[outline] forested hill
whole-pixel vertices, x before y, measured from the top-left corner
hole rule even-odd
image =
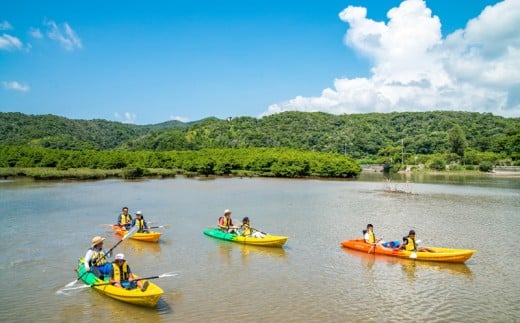
[[[37,147],[55,148],[69,150],[97,149],[102,150],[118,148],[123,143],[134,140],[153,131],[178,127],[187,127],[184,123],[176,121],[170,121],[155,125],[141,126],[97,119],[93,120],[77,120],[51,115],[28,115],[20,113],[0,113],[0,144],[9,145],[27,145]]]
[[[482,152],[501,153],[516,160],[520,159],[520,118],[504,118],[490,114],[444,111],[427,112],[380,113],[337,115],[323,113],[287,112],[261,118],[241,117],[225,120],[210,118],[191,123],[171,121],[155,125],[142,126],[102,120],[75,120],[49,115],[26,115],[19,113],[0,113],[0,145],[20,145],[77,150],[82,149],[104,150],[109,149],[162,151],[169,150],[196,150],[211,148],[285,147],[326,152],[346,153],[357,159],[394,154],[402,149],[408,154],[431,154],[463,151],[467,149]]]

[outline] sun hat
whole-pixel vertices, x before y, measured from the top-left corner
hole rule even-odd
[[[115,260],[125,260],[125,257],[123,253],[119,253],[115,255]]]
[[[231,214],[231,211],[228,209],[227,208],[224,212],[224,214]]]
[[[96,236],[92,238],[92,247],[93,247],[102,242],[106,239],[105,238],[100,236]]]

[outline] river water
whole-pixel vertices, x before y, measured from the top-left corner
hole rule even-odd
[[[443,322],[520,322],[520,264],[516,245],[520,231],[520,178],[478,177],[427,177],[395,178],[390,183],[377,174],[363,176],[357,180],[295,180],[252,178],[189,179],[180,177],[173,179],[78,181],[52,181],[8,180],[0,181],[1,238],[2,242],[0,269],[0,318],[5,322],[54,321],[109,321],[252,322],[266,321],[289,322],[390,322],[412,321]],[[151,276],[176,271],[179,276],[154,280],[165,292],[155,309],[143,308],[116,301],[87,288],[63,294],[56,292],[76,278],[74,270],[78,258],[84,255],[94,235],[106,236],[106,247],[112,247],[119,239],[107,226],[114,222],[122,206],[128,206],[132,214],[142,209],[145,219],[156,225],[170,225],[157,244],[126,239],[116,248],[115,252],[124,252],[134,272],[142,276]],[[376,235],[386,240],[400,239],[412,228],[425,245],[479,250],[464,264],[432,263],[370,255],[340,248],[340,241],[360,237],[367,223],[374,224]],[[214,226],[225,208],[230,208],[237,223],[245,216],[250,216],[252,226],[273,234],[290,236],[287,244],[281,249],[247,246],[217,240],[203,235],[203,229]]]

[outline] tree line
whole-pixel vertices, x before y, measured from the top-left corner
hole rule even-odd
[[[340,154],[336,154],[297,150],[286,148],[205,149],[194,151],[166,151],[162,152],[144,151],[130,151],[112,150],[106,151],[84,150],[79,151],[54,149],[34,147],[10,146],[0,146],[0,167],[29,168],[33,167],[54,168],[58,170],[79,169],[85,168],[110,170],[123,169],[123,175],[127,177],[136,177],[145,176],[150,169],[167,169],[174,170],[173,174],[198,175],[229,175],[287,177],[293,178],[314,176],[323,177],[351,178],[358,176],[362,169],[355,161]]]
[[[488,113],[479,113],[444,111],[427,112],[378,113],[343,115],[333,115],[325,113],[285,112],[260,118],[240,117],[223,120],[213,117],[189,123],[170,121],[154,125],[136,125],[100,120],[74,120],[51,115],[27,115],[20,113],[0,113],[0,145],[11,147],[47,148],[68,151],[80,151],[87,156],[93,152],[103,152],[108,156],[124,152],[153,153],[207,152],[213,150],[265,148],[286,149],[303,152],[319,152],[347,156],[361,163],[375,163],[387,165],[388,169],[398,169],[407,165],[425,165],[430,168],[443,170],[448,164],[451,168],[497,165],[520,165],[520,119],[499,117]],[[97,164],[110,166],[107,158]],[[67,163],[61,158],[58,168]],[[25,164],[20,159],[13,164]]]

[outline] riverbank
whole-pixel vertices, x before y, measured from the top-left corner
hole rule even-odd
[[[78,168],[63,170],[59,170],[55,168],[38,168],[0,167],[0,179],[27,178],[32,178],[36,180],[96,180],[114,178],[132,179],[143,178],[172,178],[177,176],[194,177],[209,177],[205,175],[192,172],[184,172],[180,170],[157,168],[151,168],[142,170],[136,173],[134,169],[114,169],[110,170],[98,169]],[[421,169],[415,169],[411,171],[399,171],[398,174],[406,175],[419,174],[447,176],[490,176],[520,178],[520,171],[509,171],[502,169],[491,172],[483,172],[476,170],[436,171]],[[246,171],[236,171],[225,177],[275,177],[271,174],[262,174]],[[363,169],[363,173],[368,174],[383,173],[377,172],[372,169]],[[220,177],[215,174],[210,177]],[[310,178],[318,178],[314,176]]]

